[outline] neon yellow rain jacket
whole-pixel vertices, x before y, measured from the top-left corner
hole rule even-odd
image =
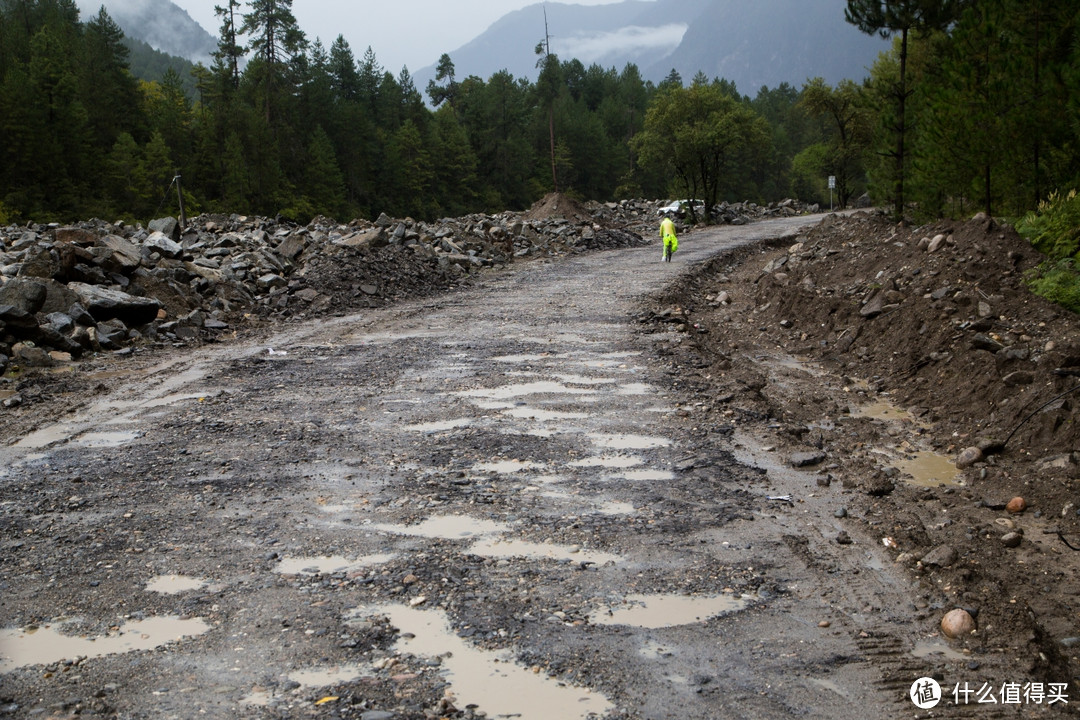
[[[664,242],[665,246],[670,245],[670,250],[672,254],[677,250],[678,242],[675,230],[674,224],[670,218],[664,218],[660,226],[660,235]]]

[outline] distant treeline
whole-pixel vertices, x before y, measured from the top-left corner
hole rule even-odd
[[[729,82],[699,74],[687,83],[673,71],[661,84],[646,83],[633,63],[619,70],[558,58],[537,47],[537,81],[500,74],[456,78],[452,59],[444,54],[424,99],[404,67],[396,76],[381,67],[370,47],[358,61],[341,35],[328,48],[309,42],[291,13],[292,0],[227,0],[217,10],[222,25],[213,66],[196,65],[185,78],[171,67],[152,69],[140,52],[139,75],[159,80],[136,80],[129,43],[104,9],[83,23],[73,0],[0,0],[0,222],[96,217],[139,220],[177,211],[173,179],[180,176],[187,211],[277,215],[303,221],[320,214],[342,220],[386,214],[422,219],[524,208],[553,188],[588,199],[697,197],[709,201],[799,199],[844,205],[865,192],[907,214],[963,213],[975,209],[1020,215],[1052,191],[1078,180],[1080,49],[1075,32],[1080,13],[1072,3],[1026,0],[848,2],[848,19],[863,29],[896,37],[893,51],[882,55],[865,81],[829,84],[811,78],[799,89],[786,84],[745,97]]]

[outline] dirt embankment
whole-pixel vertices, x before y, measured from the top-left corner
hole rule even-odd
[[[1014,230],[984,217],[915,228],[893,225],[880,214],[863,212],[847,218],[832,216],[801,237],[741,250],[711,260],[648,307],[653,321],[681,323],[692,340],[672,352],[679,382],[697,388],[710,422],[746,430],[788,457],[789,463],[817,470],[817,486],[808,492],[837,493],[838,514],[892,549],[892,555],[920,581],[930,626],[954,606],[973,613],[980,630],[960,643],[969,648],[996,648],[1015,655],[1023,670],[1066,681],[1075,676],[1080,595],[1080,520],[1077,407],[1080,384],[1080,324],[1075,316],[1029,293],[1022,276],[1042,259]]]

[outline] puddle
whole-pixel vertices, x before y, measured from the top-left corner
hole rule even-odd
[[[629,480],[650,481],[667,481],[675,479],[675,474],[670,471],[640,469],[642,470],[629,470],[618,474],[618,477]]]
[[[610,553],[522,540],[509,540],[487,539],[478,541],[468,548],[467,554],[493,558],[517,558],[548,559],[578,563],[591,563],[602,566],[608,562],[617,563],[624,561],[622,557]]]
[[[614,449],[652,449],[671,445],[671,441],[665,438],[628,434],[603,434],[595,433],[588,436],[599,447]]]
[[[475,422],[475,418],[460,418],[451,420],[423,423],[405,426],[404,429],[410,431],[428,433],[444,431],[471,426]]]
[[[32,630],[16,629],[0,630],[0,674],[31,665],[48,664],[78,657],[94,658],[140,650],[154,649],[179,638],[199,636],[211,628],[202,618],[181,619],[174,616],[165,616],[127,623],[113,634],[95,637],[68,636],[60,633],[57,625]]]
[[[546,354],[524,354],[496,356],[490,359],[495,362],[516,363],[531,362],[538,362],[562,358],[566,355],[552,354]]]
[[[124,445],[133,441],[141,435],[136,431],[114,431],[112,432],[92,432],[81,435],[78,439],[78,444],[88,447],[102,448],[107,447],[118,447]]]
[[[401,605],[375,607],[371,612],[386,616],[401,633],[395,647],[398,651],[424,656],[441,658],[442,669],[461,708],[473,704],[489,718],[513,717],[522,720],[584,720],[592,715],[603,715],[614,707],[607,698],[586,688],[572,686],[516,663],[511,651],[491,652],[478,649],[457,636],[443,611],[414,609]]]
[[[619,386],[617,393],[619,395],[642,395],[651,394],[655,392],[654,388],[650,385],[642,383],[631,383]]]
[[[500,474],[510,474],[522,471],[545,467],[541,464],[530,461],[510,460],[485,463],[479,463],[473,466],[472,470],[476,472],[492,472]]]
[[[502,414],[521,419],[532,419],[544,422],[558,420],[585,419],[591,416],[586,413],[542,410],[528,407],[512,407],[514,408],[504,410]]]
[[[169,595],[182,593],[187,591],[194,590],[204,587],[207,583],[203,580],[192,577],[180,575],[160,575],[152,578],[148,581],[145,587],[146,591]]]
[[[963,485],[960,471],[950,459],[937,453],[926,451],[915,452],[912,456],[898,460],[893,464],[904,474],[910,476],[908,483],[926,487],[935,487],[942,484],[947,485],[959,486]]]
[[[732,595],[706,596],[646,595],[628,595],[620,605],[594,611],[589,617],[590,622],[597,625],[627,625],[642,628],[654,629],[700,623],[710,618],[742,610],[748,605],[747,595],[737,598]]]
[[[433,516],[415,525],[400,525],[374,524],[373,528],[381,531],[395,534],[444,539],[464,539],[508,532],[511,526],[491,520],[479,519],[464,515],[457,516],[447,515],[445,516]]]
[[[929,640],[917,642],[911,652],[911,655],[918,658],[932,658],[939,655],[946,659],[967,661],[971,659],[963,653],[954,649],[943,643]]]
[[[640,458],[632,456],[621,456],[602,456],[592,457],[570,463],[570,467],[591,467],[614,468],[628,468],[643,464],[644,460]]]
[[[504,399],[537,394],[561,394],[584,395],[592,394],[596,391],[590,389],[572,388],[557,382],[545,381],[537,381],[537,382],[518,384],[489,389],[477,389],[457,392],[454,394],[465,397],[496,399]]]
[[[557,374],[554,376],[565,383],[576,385],[592,385],[613,384],[618,381],[613,378],[596,378],[582,375],[570,374]]]
[[[630,515],[636,512],[634,505],[628,502],[608,501],[597,507],[595,511],[599,514],[606,515]]]
[[[317,574],[329,574],[364,567],[386,563],[394,558],[394,554],[376,554],[352,559],[341,556],[295,557],[283,557],[274,568],[275,572],[288,575]]]
[[[842,688],[841,688],[839,684],[831,680],[820,678],[809,678],[810,682],[823,688],[835,693],[840,696],[850,700],[852,695]]]
[[[889,421],[905,421],[914,422],[916,418],[908,412],[898,408],[890,402],[884,400],[880,400],[866,405],[855,406],[850,413],[852,417],[863,417],[873,419]]]

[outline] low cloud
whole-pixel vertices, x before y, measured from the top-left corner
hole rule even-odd
[[[665,50],[669,53],[679,46],[688,28],[688,24],[670,24],[658,27],[627,26],[611,32],[580,33],[569,37],[554,38],[552,42],[554,52],[564,59],[575,58],[586,64],[596,61],[613,54],[625,56],[632,56],[644,51]]]

